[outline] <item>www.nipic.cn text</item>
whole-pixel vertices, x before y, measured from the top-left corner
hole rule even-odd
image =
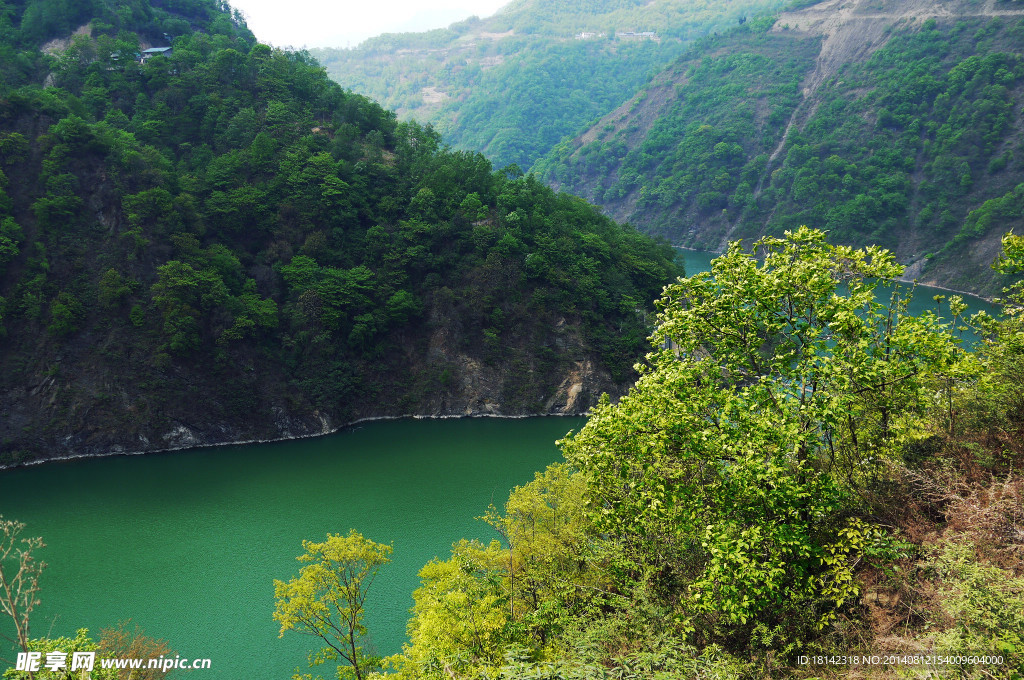
[[[40,652],[22,652],[18,654],[15,670],[20,671],[37,672],[44,668],[53,671],[65,670],[72,671],[79,670],[92,671],[96,664],[96,652],[74,652],[70,654],[58,651],[44,653]],[[211,659],[192,659],[176,656],[172,658],[161,656],[157,658],[99,658],[99,668],[130,669],[154,669],[166,672],[175,669],[211,669]]]

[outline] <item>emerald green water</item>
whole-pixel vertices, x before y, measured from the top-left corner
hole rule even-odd
[[[532,418],[512,420],[486,419],[381,421],[321,438],[266,444],[208,448],[181,452],[72,461],[0,471],[0,514],[27,523],[25,535],[45,537],[42,604],[32,619],[32,635],[66,635],[86,626],[97,640],[100,629],[129,618],[151,636],[165,639],[183,657],[212,659],[212,670],[194,672],[194,676],[230,680],[283,679],[304,662],[314,639],[291,633],[280,639],[273,618],[273,578],[287,580],[298,573],[302,539],[323,540],[327,533],[346,533],[353,527],[377,542],[394,542],[393,562],[382,570],[369,597],[367,625],[380,654],[400,651],[418,570],[433,557],[448,558],[450,545],[460,538],[497,538],[488,526],[477,520],[491,502],[501,507],[512,487],[532,480],[534,472],[562,458],[553,442],[584,423],[583,418]]]

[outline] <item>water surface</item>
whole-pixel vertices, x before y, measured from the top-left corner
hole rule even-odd
[[[129,618],[152,636],[166,639],[181,656],[212,659],[212,669],[188,675],[229,680],[283,679],[304,662],[313,639],[290,632],[281,640],[273,619],[273,580],[297,576],[302,539],[323,541],[327,533],[346,533],[353,527],[374,541],[394,544],[393,561],[382,570],[369,599],[367,625],[381,654],[400,651],[418,570],[433,557],[448,558],[451,544],[462,537],[489,540],[498,536],[478,518],[491,502],[502,507],[512,487],[532,480],[534,472],[561,458],[554,441],[584,423],[584,418],[413,420],[376,422],[325,437],[277,443],[208,448],[182,452],[79,460],[0,471],[0,514],[27,523],[26,535],[43,537],[48,546],[40,552],[48,566],[42,578],[42,604],[32,619],[32,635],[71,635],[82,626],[97,640],[100,629]]]

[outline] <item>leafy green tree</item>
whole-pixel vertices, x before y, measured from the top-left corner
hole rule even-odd
[[[1019,275],[1024,272],[1024,237],[1011,233],[1005,235],[1002,240],[1002,252],[993,265],[994,269],[1004,274]],[[1017,281],[1004,291],[1008,298],[1004,302],[1009,303],[1005,311],[1019,319],[1021,312],[1024,308],[1024,281]]]
[[[942,406],[937,430],[951,438],[971,432],[983,432],[989,441],[1000,441],[1007,436],[1014,437],[1024,419],[1024,306],[1024,283],[1019,278],[1024,269],[1024,238],[1010,232],[1002,238],[1003,249],[992,268],[1018,279],[1003,290],[1002,319],[993,319],[981,314],[971,318],[984,334],[986,341],[977,348],[973,355],[982,367],[975,380],[951,390]],[[999,467],[1013,468],[1013,446],[1000,446],[990,462]]]
[[[164,231],[173,231],[180,219],[178,214],[174,207],[173,196],[166,190],[162,188],[154,188],[131,195],[125,195],[122,202],[130,227],[141,227],[153,230]]]
[[[587,484],[585,475],[575,474],[565,464],[553,464],[543,473],[537,472],[533,481],[512,491],[501,515],[492,506],[485,518],[508,544],[506,572],[510,594],[509,608],[540,647],[548,644],[573,623],[608,585],[607,575],[598,568],[599,562],[592,550],[592,525],[586,515],[585,495]]]
[[[667,287],[650,365],[630,393],[614,406],[604,400],[581,432],[563,442],[566,459],[589,478],[590,514],[599,533],[624,544],[634,565],[625,572],[681,593],[678,621],[702,642],[717,641],[746,645],[759,636],[783,647],[813,638],[859,593],[852,570],[859,560],[898,552],[898,544],[854,514],[854,498],[880,477],[903,443],[917,436],[913,424],[932,402],[943,377],[958,360],[957,342],[932,313],[910,317],[893,281],[902,271],[890,253],[875,247],[859,250],[826,244],[822,232],[803,227],[782,239],[765,238],[748,255],[735,242],[711,270]]]
[[[422,585],[413,594],[414,604],[408,628],[410,643],[404,647],[403,653],[388,659],[401,678],[448,677],[476,677],[488,667],[496,665],[501,659],[504,645],[510,641],[510,626],[511,616],[508,591],[508,553],[496,540],[485,546],[478,541],[462,540],[453,546],[451,559],[445,560],[431,560],[419,573]]]
[[[42,638],[29,640],[27,644],[27,651],[39,653],[41,663],[40,670],[35,672],[17,671],[13,667],[7,670],[2,677],[6,680],[22,680],[26,678],[33,680],[62,680],[80,675],[97,680],[119,680],[119,670],[102,668],[98,660],[98,656],[92,671],[76,671],[73,676],[69,671],[74,654],[78,652],[86,652],[103,653],[102,648],[88,636],[88,629],[77,629],[75,637]],[[45,666],[47,655],[52,652],[60,652],[66,654],[64,668],[54,670]]]
[[[330,661],[345,661],[349,668],[339,667],[338,675],[343,678],[348,673],[360,680],[379,666],[379,659],[363,650],[366,628],[362,623],[367,595],[380,567],[390,561],[391,546],[375,543],[353,530],[346,536],[329,534],[324,542],[303,541],[304,554],[296,558],[304,564],[298,576],[287,582],[274,579],[275,611],[272,617],[281,624],[280,636],[289,630],[321,638],[327,646],[310,656],[310,666],[318,666]]]
[[[114,268],[109,268],[101,277],[98,284],[98,298],[101,304],[107,307],[114,307],[135,291],[139,287],[139,283],[125,277]]]
[[[197,270],[187,263],[172,260],[158,268],[158,281],[152,285],[153,301],[162,312],[164,319],[164,331],[168,339],[168,347],[176,352],[198,347],[200,341],[199,321],[204,313],[227,299],[229,294],[223,280],[218,273],[211,268]]]
[[[19,253],[19,245],[22,238],[22,231],[18,224],[10,217],[5,217],[0,222],[0,273],[3,273],[8,263],[13,260]]]
[[[51,321],[47,328],[48,333],[57,337],[66,337],[76,332],[85,312],[82,304],[77,297],[70,293],[62,291],[50,305]]]

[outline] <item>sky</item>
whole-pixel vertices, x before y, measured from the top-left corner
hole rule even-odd
[[[354,47],[365,39],[387,32],[420,31],[443,27],[475,14],[481,18],[489,16],[510,0],[353,0],[229,0],[230,4],[245,15],[247,24],[260,41],[279,47]]]

